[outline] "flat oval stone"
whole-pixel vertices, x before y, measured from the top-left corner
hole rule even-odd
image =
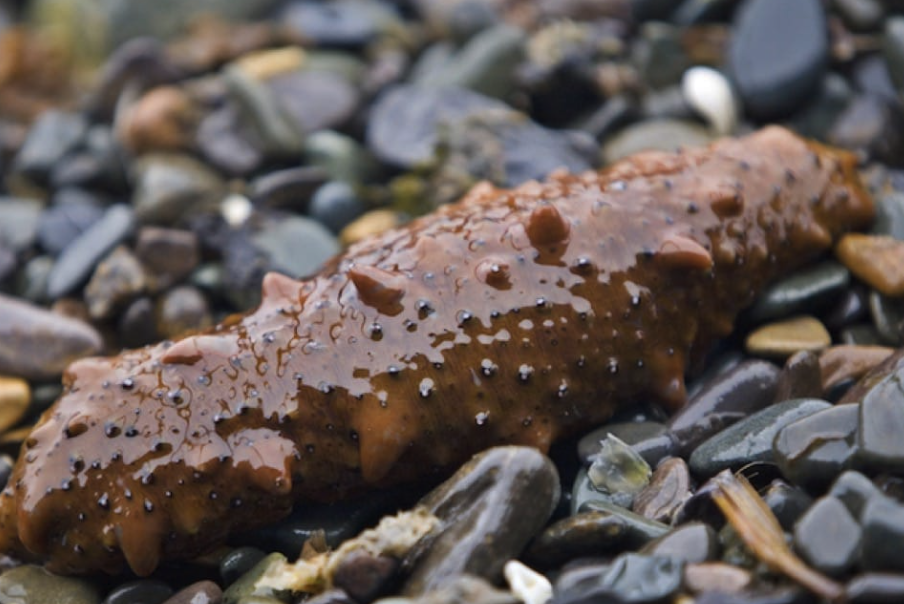
[[[647,556],[629,553],[619,556],[611,564],[581,568],[564,572],[555,584],[554,596],[550,604],[575,604],[581,602],[629,602],[639,604],[669,601],[669,598],[680,590],[683,580],[684,563],[669,557]]]
[[[99,354],[103,345],[101,336],[92,326],[79,320],[66,317],[11,297],[0,295],[0,373],[34,379],[52,379],[58,377],[71,362],[79,358]]]
[[[752,583],[753,579],[751,572],[730,564],[719,562],[689,564],[685,567],[684,578],[685,588],[694,593],[703,593],[708,592],[726,594],[733,594],[741,592]]]
[[[130,235],[135,223],[134,213],[127,205],[118,204],[110,207],[99,220],[77,237],[61,254],[54,265],[48,278],[47,295],[53,300],[69,293],[85,282],[97,264],[106,254]]]
[[[822,381],[822,390],[827,391],[837,384],[846,380],[858,380],[871,370],[887,359],[895,350],[891,348],[882,346],[871,346],[842,345],[831,347],[823,351],[818,358]]]
[[[76,201],[55,204],[40,215],[37,227],[37,238],[42,248],[52,255],[58,255],[73,241],[82,233],[101,218],[104,213],[102,208],[86,199],[80,198]]]
[[[671,557],[689,563],[701,563],[717,559],[721,549],[718,536],[714,529],[707,524],[697,521],[692,521],[675,528],[668,533],[644,545],[640,553],[657,556]]]
[[[904,388],[901,383],[901,375],[904,368],[898,368],[876,384],[866,393],[860,405],[859,448],[857,459],[860,464],[874,470],[884,469],[892,471],[900,471],[904,466],[904,441],[901,437],[904,432]]]
[[[125,583],[112,590],[104,600],[102,604],[133,604],[137,602],[144,604],[163,604],[173,593],[173,589],[165,583],[155,580],[139,580]]]
[[[823,487],[830,482],[842,471],[850,467],[857,450],[857,434],[860,421],[858,406],[839,404],[807,416],[788,424],[777,433],[773,445],[774,458],[783,475],[792,482],[813,489]]]
[[[328,181],[318,188],[312,197],[308,211],[310,216],[335,233],[341,232],[343,228],[361,215],[365,209],[365,205],[359,197],[355,190],[349,183],[338,181]]]
[[[886,296],[898,297],[904,294],[904,242],[887,235],[869,235],[857,233],[849,233],[844,235],[836,247],[836,255],[856,276]]]
[[[904,575],[892,573],[882,573],[868,572],[856,576],[847,583],[845,589],[846,603],[851,604],[865,604],[892,603],[904,601]]]
[[[819,361],[819,355],[812,351],[801,351],[788,358],[779,377],[775,400],[777,402],[798,398],[819,398],[823,396],[822,377]]]
[[[690,488],[691,482],[689,470],[683,458],[669,458],[660,463],[653,473],[649,484],[635,496],[632,509],[635,513],[652,520],[670,524],[675,513],[691,494]]]
[[[251,238],[255,245],[269,257],[272,269],[296,278],[310,275],[317,271],[325,262],[340,251],[338,240],[322,225],[310,219],[299,216],[286,216],[265,221],[261,229],[254,233]]]
[[[618,515],[600,511],[591,511],[573,515],[558,521],[545,529],[531,544],[523,557],[528,563],[540,568],[554,568],[572,559],[579,557],[599,555],[622,551],[628,547],[626,543],[629,539],[629,528],[627,523]]]
[[[797,552],[817,570],[834,577],[841,576],[853,567],[858,557],[862,531],[857,522],[842,503],[834,497],[826,496],[816,501],[799,520],[794,529],[794,545]]]
[[[820,350],[827,347],[831,344],[831,336],[819,320],[810,316],[800,316],[777,322],[770,323],[759,328],[749,334],[745,342],[745,348],[749,353],[774,358],[785,358],[797,352],[804,350]]]
[[[18,604],[99,604],[101,600],[96,588],[84,579],[54,575],[42,568],[34,565],[23,565],[3,572],[0,576],[0,601]]]
[[[862,528],[861,567],[865,570],[890,570],[900,572],[904,571],[904,559],[901,555],[899,544],[904,540],[904,506],[884,495],[868,499],[863,507],[860,518],[860,524]]]
[[[700,476],[711,476],[725,469],[737,470],[752,462],[770,462],[774,461],[773,442],[777,433],[785,426],[801,418],[831,407],[830,403],[817,399],[792,399],[766,408],[738,422],[715,435],[696,448],[689,459],[689,466],[694,473]]]
[[[425,497],[419,504],[439,518],[441,525],[429,548],[418,561],[403,589],[403,595],[415,596],[431,591],[453,577],[465,573],[494,580],[501,579],[504,564],[510,559],[517,557],[533,536],[539,533],[557,505],[560,491],[558,474],[552,462],[535,449],[527,447],[497,447],[476,455],[453,476]]]
[[[729,425],[773,402],[780,370],[772,363],[761,360],[748,360],[712,380],[680,410],[670,419],[668,426],[678,446],[678,455],[688,455],[697,445]]]
[[[845,266],[835,261],[825,261],[816,265],[800,270],[770,286],[757,300],[748,312],[751,321],[758,323],[792,315],[802,312],[812,312],[837,298],[840,293],[847,288],[850,282],[850,272]]]
[[[829,46],[825,13],[820,0],[796,0],[790,3],[783,0],[745,0],[736,12],[732,39],[729,49],[729,65],[745,107],[751,115],[764,120],[785,116],[804,104],[816,90],[825,72],[829,57]]]
[[[208,580],[204,580],[192,584],[182,589],[163,602],[163,604],[220,604],[222,601],[222,591],[218,585],[212,581]]]

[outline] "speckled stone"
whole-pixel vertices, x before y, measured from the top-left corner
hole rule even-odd
[[[885,295],[895,297],[904,295],[904,242],[888,236],[849,233],[844,236],[836,247],[836,255],[856,276]]]
[[[809,316],[801,316],[768,324],[761,327],[749,334],[745,342],[746,350],[752,354],[775,358],[785,358],[797,352],[804,350],[820,350],[827,347],[831,344],[831,337],[823,324],[816,318]]]

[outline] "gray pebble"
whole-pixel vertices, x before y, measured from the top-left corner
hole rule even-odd
[[[889,573],[864,573],[856,576],[847,583],[845,589],[846,603],[851,604],[895,604],[904,601],[904,575]]]
[[[13,168],[39,183],[45,182],[51,170],[65,155],[69,153],[81,142],[87,131],[87,122],[83,116],[55,110],[43,112],[32,126],[25,141],[15,158]]]
[[[222,601],[222,591],[218,585],[212,581],[204,580],[192,584],[180,590],[162,604],[220,604]]]
[[[866,570],[892,570],[900,572],[904,571],[904,559],[901,555],[900,544],[904,538],[904,506],[884,495],[868,499],[863,507],[859,520],[862,530],[861,567]]]
[[[639,555],[630,553],[619,556],[611,564],[579,568],[562,573],[555,585],[555,595],[549,604],[573,604],[595,602],[629,602],[633,604],[651,604],[667,601],[682,588],[684,563],[669,557]]]
[[[143,156],[134,163],[135,186],[132,196],[132,204],[139,222],[143,224],[172,225],[178,222],[181,218],[189,216],[205,208],[209,208],[219,201],[225,190],[222,180],[209,166],[188,155],[151,153]]]
[[[764,120],[786,116],[805,103],[815,93],[824,74],[829,60],[829,46],[824,8],[819,0],[796,0],[790,4],[784,0],[744,0],[735,15],[733,35],[729,50],[729,65],[746,109],[751,115]]]
[[[904,392],[901,387],[901,368],[897,368],[869,389],[860,404],[859,425],[859,448],[857,457],[860,464],[873,470],[882,469],[897,472],[904,468],[904,441],[901,437],[904,432]]]
[[[16,254],[26,251],[35,243],[42,214],[42,205],[39,201],[0,196],[0,245]]]
[[[839,475],[830,488],[828,494],[842,501],[852,515],[856,518],[860,518],[868,501],[878,497],[884,496],[879,488],[868,478],[860,472],[849,470]]]
[[[138,232],[135,245],[135,254],[145,268],[153,281],[152,286],[157,290],[166,288],[186,278],[200,263],[200,247],[198,238],[192,231],[154,227],[142,227]]]
[[[872,233],[891,236],[899,240],[904,240],[904,192],[896,191],[891,191],[875,196],[876,206],[876,219],[871,230]]]
[[[316,46],[351,48],[361,47],[368,43],[389,26],[397,21],[398,17],[389,3],[360,0],[340,0],[327,4],[309,0],[297,0],[286,4],[281,13],[280,22]]]
[[[757,300],[749,312],[750,320],[759,323],[804,312],[811,313],[817,312],[819,308],[835,300],[841,292],[847,288],[851,279],[849,270],[837,261],[826,261],[802,270],[771,285]]]
[[[425,497],[420,504],[440,519],[441,525],[429,548],[419,560],[401,592],[405,595],[416,596],[428,592],[457,575],[467,573],[493,580],[500,580],[504,563],[519,555],[530,539],[539,532],[555,508],[559,497],[559,478],[555,467],[550,460],[534,449],[527,447],[497,447],[476,455],[453,476]]]
[[[377,163],[367,150],[353,138],[330,130],[324,130],[312,133],[307,137],[304,147],[304,156],[308,164],[325,169],[331,179],[355,184],[366,182],[374,178],[377,173]]]
[[[342,127],[350,120],[358,109],[360,101],[358,90],[348,78],[336,72],[319,69],[302,69],[279,75],[267,81],[266,85],[272,93],[276,102],[283,108],[294,129],[303,134],[334,128]],[[278,155],[284,155],[295,150],[295,145],[287,147],[280,143]],[[296,149],[302,150],[303,141]]]
[[[773,448],[775,460],[783,475],[793,483],[814,489],[825,486],[843,471],[851,466],[857,450],[857,435],[860,424],[858,405],[836,405],[790,423],[780,430],[774,439]]]
[[[688,454],[707,438],[749,414],[765,407],[773,402],[780,371],[774,364],[760,360],[749,360],[741,363],[713,379],[670,419],[668,425],[677,443],[680,455]]]
[[[100,334],[91,326],[81,321],[63,316],[13,298],[0,295],[0,374],[13,375],[34,379],[50,379],[58,377],[69,363],[79,358],[99,354],[103,344]]]
[[[601,157],[604,164],[608,164],[645,150],[653,150],[674,151],[682,146],[693,147],[707,144],[714,138],[704,126],[690,122],[671,119],[646,120],[627,127],[607,139],[602,146]]]
[[[49,276],[47,294],[52,300],[70,293],[84,283],[99,261],[112,249],[130,235],[134,226],[135,218],[133,211],[126,205],[118,204],[111,207],[104,213],[103,217],[82,233],[60,254]]]
[[[297,167],[270,171],[256,178],[249,183],[248,195],[255,207],[272,208],[279,208],[294,212],[301,213],[308,209],[312,196],[330,178],[327,170],[318,166],[301,166]]]
[[[104,210],[89,196],[76,193],[73,200],[63,203],[56,203],[41,214],[38,224],[37,237],[42,248],[51,255],[58,255],[82,233],[100,219],[104,214]],[[58,195],[55,200],[62,196]]]
[[[208,302],[205,296],[196,288],[190,285],[181,285],[168,290],[158,301],[156,306],[157,332],[163,338],[175,338],[189,332],[209,327],[212,323],[212,319]]]
[[[84,291],[84,300],[87,306],[89,315],[93,320],[109,319],[122,308],[145,291],[148,281],[144,268],[132,252],[126,246],[119,246],[98,264]]]
[[[138,580],[123,584],[111,591],[104,600],[102,604],[163,604],[173,593],[173,589],[167,584],[157,580]]]
[[[827,140],[834,145],[863,152],[873,159],[892,165],[901,165],[904,148],[904,111],[899,102],[875,95],[861,94],[856,97],[838,117],[828,133]]]
[[[263,225],[251,238],[256,247],[265,253],[269,259],[271,268],[294,277],[303,277],[314,273],[329,259],[341,250],[336,237],[320,224],[307,218],[292,215],[266,220]]]
[[[726,468],[736,470],[752,462],[770,462],[774,460],[773,441],[777,433],[785,426],[801,418],[831,407],[830,403],[817,399],[793,399],[767,407],[740,421],[713,436],[696,448],[689,458],[689,467],[698,476],[711,476]]]
[[[775,516],[783,530],[791,532],[798,520],[810,507],[813,503],[813,499],[808,493],[798,486],[793,486],[777,478],[771,482],[762,494],[763,500]]]
[[[717,559],[721,548],[717,534],[712,527],[704,523],[695,521],[687,523],[675,528],[665,535],[646,544],[639,552],[644,554],[661,557],[669,557],[688,563],[701,563]]]
[[[870,314],[873,325],[883,343],[893,346],[900,346],[904,341],[904,303],[901,299],[884,296],[876,290],[871,290],[868,298]]]
[[[315,191],[312,197],[308,211],[310,217],[327,227],[334,233],[338,234],[344,227],[364,212],[365,207],[352,186],[346,182],[328,181]]]
[[[835,497],[827,496],[816,501],[798,521],[794,529],[794,546],[807,562],[817,570],[831,576],[841,576],[853,567],[857,560],[859,553],[861,534],[860,527],[843,504]]]
[[[259,135],[253,132],[251,127],[240,124],[240,112],[235,102],[226,102],[223,106],[209,113],[201,120],[196,133],[196,143],[203,158],[210,164],[224,173],[235,176],[247,176],[260,168],[265,160],[264,144]]]

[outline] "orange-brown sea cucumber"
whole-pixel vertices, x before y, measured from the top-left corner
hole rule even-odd
[[[684,402],[683,374],[688,363],[698,362],[712,341],[729,333],[735,316],[768,282],[824,252],[841,233],[870,223],[873,203],[858,183],[853,156],[805,141],[774,126],[742,139],[722,140],[705,149],[641,154],[595,173],[555,176],[508,191],[479,185],[465,199],[379,237],[355,245],[315,278],[299,282],[272,273],[265,278],[261,307],[204,333],[107,358],[78,361],[64,375],[64,396],[46,412],[26,442],[0,503],[0,551],[43,559],[58,572],[119,571],[126,562],[137,574],[150,574],[162,558],[191,556],[220,543],[228,533],[282,517],[298,499],[327,500],[449,469],[483,448],[502,443],[528,444],[545,450],[556,437],[594,426],[620,406],[652,397],[673,408]]]

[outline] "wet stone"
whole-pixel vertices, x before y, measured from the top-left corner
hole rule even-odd
[[[904,91],[904,17],[900,16],[893,16],[886,21],[884,30],[883,41],[883,54],[889,69],[889,73],[896,87],[899,92]]]
[[[28,409],[31,398],[29,383],[19,378],[0,376],[0,433],[7,431],[20,421]]]
[[[848,149],[862,151],[872,158],[896,166],[902,165],[901,153],[904,148],[904,135],[901,130],[904,126],[904,112],[899,103],[874,95],[863,94],[856,97],[838,117],[827,134],[828,143]]]
[[[35,242],[42,214],[42,208],[41,203],[31,200],[0,196],[0,247],[4,247],[14,254],[23,252],[30,248]]]
[[[671,558],[633,554],[625,554],[615,559],[611,564],[592,567],[584,567],[562,573],[556,584],[554,596],[549,604],[587,604],[604,601],[618,603],[650,604],[666,601],[682,587],[684,564]]]
[[[784,531],[791,532],[795,524],[813,503],[813,499],[808,493],[798,486],[793,486],[780,479],[774,479],[766,488],[761,497],[778,521]]]
[[[827,496],[816,501],[798,521],[794,529],[794,545],[797,552],[816,570],[835,577],[841,576],[853,567],[858,558],[861,535],[860,527],[844,505],[835,497]]]
[[[858,456],[859,462],[873,469],[887,469],[891,471],[900,471],[904,466],[904,441],[901,437],[904,432],[904,386],[900,381],[901,369],[897,368],[886,377],[873,386],[865,395],[860,405],[859,447]]]
[[[99,354],[103,344],[99,333],[91,326],[79,320],[68,318],[16,299],[0,295],[0,373],[34,379],[50,379],[58,377],[71,362],[79,358]]]
[[[219,565],[219,573],[224,585],[229,586],[251,569],[267,556],[266,552],[255,547],[247,546],[239,547],[231,551],[222,558]]]
[[[850,233],[843,237],[836,247],[836,253],[841,261],[859,278],[883,294],[892,297],[904,295],[904,242],[889,236],[856,234]]]
[[[581,459],[589,463],[595,455],[599,453],[603,439],[610,433],[632,447],[635,443],[666,434],[666,427],[662,423],[650,421],[626,422],[608,423],[582,437],[578,443],[578,454]]]
[[[715,435],[696,448],[689,459],[689,465],[694,474],[701,476],[711,476],[726,468],[737,470],[752,462],[770,462],[774,460],[773,449],[773,441],[777,433],[785,426],[801,418],[831,407],[830,403],[817,399],[793,399],[772,405],[738,422]]]
[[[881,570],[904,571],[904,559],[901,555],[900,544],[904,538],[904,506],[883,495],[872,497],[866,501],[859,519],[862,530],[861,552],[860,566],[865,570]]]
[[[181,218],[188,216],[206,207],[211,207],[225,193],[221,178],[207,166],[196,159],[187,155],[154,153],[143,156],[134,163],[135,185],[131,203],[141,224],[173,225]]]
[[[104,214],[104,210],[95,203],[90,202],[91,196],[85,195],[72,202],[66,203],[56,203],[41,214],[37,228],[37,238],[42,248],[50,254],[57,255],[61,252],[82,233],[100,219]]]
[[[271,553],[262,559],[254,566],[235,581],[224,591],[222,600],[224,604],[276,604],[284,601],[276,597],[273,588],[266,586],[257,587],[256,583],[274,566],[281,565],[288,561],[282,553]]]
[[[800,316],[767,324],[750,333],[745,342],[745,349],[752,354],[775,358],[784,358],[803,350],[820,350],[827,347],[831,344],[831,337],[823,324],[816,318],[809,316]]]
[[[868,346],[877,346],[885,343],[877,330],[872,324],[856,324],[842,330],[839,334],[839,341],[845,345]]]
[[[163,602],[163,604],[220,604],[222,601],[222,591],[218,585],[212,581],[208,580],[204,580],[190,585],[182,589]]]
[[[143,296],[135,300],[126,307],[120,315],[118,323],[120,340],[123,346],[133,348],[146,345],[160,339],[156,326],[156,322],[154,314],[154,303],[149,297]]]
[[[468,115],[484,109],[505,109],[506,105],[492,98],[462,88],[434,88],[409,85],[399,85],[383,93],[375,102],[367,129],[367,146],[381,161],[404,168],[428,161],[432,158],[437,135],[437,128],[440,124],[455,122]]]
[[[102,604],[163,604],[173,593],[173,589],[165,583],[155,580],[140,580],[126,583],[112,590],[103,601]]]
[[[343,590],[357,602],[371,602],[382,594],[387,593],[394,583],[400,563],[397,559],[387,556],[376,556],[363,552],[346,556],[334,571],[333,584]]]
[[[95,269],[95,265],[111,250],[130,235],[134,227],[135,215],[127,205],[118,204],[110,207],[99,220],[79,235],[59,256],[49,276],[47,294],[52,300],[70,293],[81,285]]]
[[[904,343],[904,303],[903,299],[884,296],[876,290],[872,290],[869,295],[869,308],[873,325],[880,338],[882,343],[894,346],[898,346]]]
[[[688,454],[706,439],[733,423],[773,402],[780,371],[773,363],[760,360],[749,360],[741,363],[724,373],[714,378],[679,411],[670,420],[668,425],[678,445],[678,452],[682,455]]]
[[[860,420],[858,405],[836,405],[788,424],[777,433],[773,445],[774,458],[782,473],[787,479],[806,488],[816,489],[830,483],[838,473],[850,467],[857,452],[857,437]]]
[[[449,582],[419,597],[410,599],[406,598],[390,598],[379,600],[385,604],[459,604],[465,602],[472,604],[516,604],[520,602],[512,593],[498,589],[484,579],[467,574],[450,578]]]
[[[271,171],[252,180],[249,185],[248,195],[255,207],[274,208],[282,208],[292,211],[301,212],[307,209],[312,196],[327,180],[328,172],[323,168],[315,166],[302,166]]]
[[[843,330],[843,329],[867,318],[869,313],[868,304],[868,293],[866,287],[856,286],[848,289],[841,293],[833,304],[823,316],[824,323],[829,330],[835,332]]]
[[[706,145],[714,138],[706,128],[695,123],[673,119],[657,119],[644,121],[628,126],[606,140],[601,151],[601,157],[604,164],[609,164],[644,150],[653,150],[674,151],[679,148]]]
[[[147,286],[147,279],[143,266],[131,251],[126,246],[119,246],[99,263],[84,291],[84,300],[87,305],[90,317],[95,320],[108,319],[129,302],[144,292]]]
[[[87,130],[87,123],[83,116],[59,111],[47,111],[40,116],[30,130],[27,138],[14,160],[14,169],[39,183],[46,181],[51,169],[67,154],[71,152],[82,140]]]
[[[335,181],[328,181],[318,188],[312,197],[308,211],[310,217],[327,227],[334,233],[339,233],[342,229],[361,215],[365,209],[364,203],[360,199],[351,185],[345,182]]]
[[[791,356],[786,362],[779,377],[775,400],[779,402],[797,398],[819,398],[823,396],[823,386],[819,355],[811,351],[801,351]]]
[[[322,225],[312,220],[298,216],[283,216],[278,219],[274,217],[265,221],[261,229],[254,233],[251,238],[257,248],[265,253],[269,260],[271,268],[294,277],[303,277],[314,273],[329,259],[340,251],[339,245],[335,237]]]
[[[849,470],[839,475],[827,493],[841,501],[855,518],[860,518],[868,501],[878,497],[884,497],[880,489],[868,478],[860,472]]]
[[[441,525],[427,552],[420,558],[403,589],[404,595],[417,596],[430,591],[456,575],[467,573],[493,580],[501,579],[504,563],[519,555],[530,539],[540,531],[556,507],[559,495],[559,478],[555,467],[550,460],[530,447],[497,447],[476,455],[448,480],[426,496],[419,504],[439,518]]]
[[[156,309],[157,323],[157,332],[161,337],[171,339],[190,331],[206,328],[212,324],[212,318],[207,300],[198,289],[190,285],[182,285],[169,290],[158,300]]]
[[[611,513],[602,511],[592,511],[575,514],[559,521],[546,528],[531,544],[524,557],[528,563],[539,568],[554,568],[572,559],[579,557],[600,555],[623,551],[630,548],[630,544],[641,545],[650,540],[642,531],[635,532],[622,514]],[[667,527],[663,526],[662,533],[667,532]]]
[[[689,470],[683,458],[670,458],[663,461],[655,470],[648,485],[635,496],[632,511],[646,518],[667,524],[671,524],[673,516],[687,498],[691,496],[691,480]]]
[[[827,391],[839,383],[849,380],[858,380],[871,370],[887,359],[895,350],[891,348],[882,346],[870,346],[840,345],[831,347],[822,352],[819,358],[819,366],[822,378],[822,390]]]
[[[33,565],[23,565],[3,572],[0,576],[0,599],[7,602],[19,604],[99,604],[101,600],[94,586],[83,578],[58,576],[50,573],[41,567]]]
[[[186,278],[196,268],[200,261],[200,248],[197,236],[192,231],[154,227],[142,227],[138,232],[135,245],[135,254],[150,274],[155,288],[165,288]]]
[[[753,577],[749,571],[729,564],[717,562],[699,564],[689,564],[685,567],[684,578],[684,587],[692,593],[719,593],[724,594],[739,593],[752,583]]]
[[[847,583],[845,589],[846,603],[851,604],[893,604],[904,600],[904,575],[889,573],[864,573],[856,576]]]
[[[799,271],[792,275],[775,283],[759,296],[753,307],[748,311],[750,320],[757,323],[788,316],[801,312],[813,312],[836,299],[839,294],[847,288],[850,282],[850,273],[844,265],[834,261],[826,261],[812,267]]]
[[[904,240],[904,192],[893,191],[875,196],[876,217],[871,232],[878,235],[884,235],[892,237],[897,240]]]
[[[719,555],[721,549],[718,536],[712,527],[702,522],[689,522],[673,529],[663,536],[648,543],[642,548],[640,553],[660,557],[669,557],[689,563],[700,563],[715,560]]]
[[[829,58],[829,46],[825,13],[820,0],[799,0],[789,4],[782,0],[744,0],[735,15],[733,35],[728,54],[730,68],[746,110],[756,118],[766,120],[786,116],[803,105],[817,89],[826,69]]]

